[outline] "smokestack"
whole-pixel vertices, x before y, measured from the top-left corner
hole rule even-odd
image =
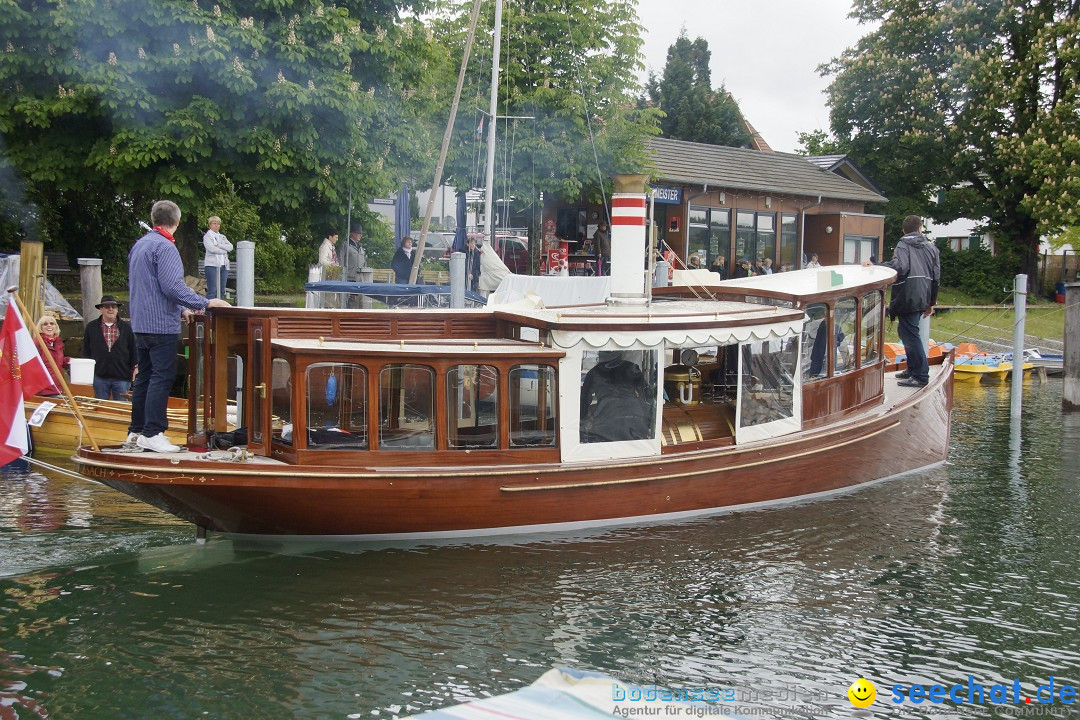
[[[647,226],[646,197],[643,187],[648,176],[642,175],[614,175],[615,193],[612,197],[611,256],[611,295],[608,302],[612,304],[624,304],[643,305],[647,302],[646,268],[648,255],[646,231]]]

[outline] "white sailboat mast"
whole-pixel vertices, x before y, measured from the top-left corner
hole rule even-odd
[[[502,0],[495,0],[495,8],[489,114],[485,195],[485,230],[490,246],[494,247],[495,232],[494,211],[494,177],[499,71],[499,65],[501,46]]]

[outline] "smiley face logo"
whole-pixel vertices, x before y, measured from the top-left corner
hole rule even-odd
[[[848,688],[848,697],[852,705],[857,708],[866,708],[874,702],[876,698],[876,688],[873,683],[861,677]]]

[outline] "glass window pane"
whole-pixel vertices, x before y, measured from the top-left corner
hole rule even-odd
[[[834,311],[834,321],[836,349],[835,362],[835,374],[841,374],[856,369],[856,337],[855,333],[856,317],[856,298],[841,298],[836,304]]]
[[[495,367],[486,365],[460,365],[450,369],[447,375],[447,399],[448,447],[453,449],[498,448],[499,441],[498,422],[498,372]]]
[[[740,395],[740,427],[747,427],[792,417],[794,410],[794,376],[797,357],[797,338],[789,338],[782,340],[772,340],[742,345],[742,385]]]
[[[781,221],[781,235],[779,261],[779,270],[784,272],[796,269],[797,235],[797,214],[783,214]]]
[[[827,306],[823,304],[813,304],[806,308],[806,318],[802,335],[802,374],[804,383],[825,377],[827,373],[827,365],[825,361],[827,325],[826,318]]]
[[[747,211],[738,211],[737,216],[735,261],[746,259],[751,260],[755,257],[756,247],[755,213]]]
[[[874,291],[863,296],[862,301],[861,344],[862,350],[861,365],[865,366],[876,362],[879,358],[879,347],[881,343],[881,292]]]
[[[851,264],[859,262],[858,258],[859,246],[859,240],[857,236],[845,236],[843,244],[843,263],[847,264]]]
[[[509,371],[508,381],[510,421],[509,436],[510,448],[543,447],[554,447],[557,442],[557,421],[556,408],[558,391],[554,367],[539,365],[516,365]]]
[[[726,209],[711,208],[710,215],[709,255],[708,259],[709,265],[718,256],[723,255],[729,262],[730,240],[730,211]]]
[[[272,434],[275,440],[282,442],[291,443],[292,429],[291,403],[292,399],[291,364],[284,358],[273,358],[271,368],[271,401],[272,423]]]
[[[204,359],[205,321],[195,324],[195,346],[190,354],[191,361],[194,365],[193,370],[195,388],[196,408],[194,433],[201,433],[205,431],[204,414]]]
[[[651,439],[654,435],[655,425],[657,382],[657,351],[590,351],[584,353],[582,370],[585,374],[581,390],[580,442],[585,443]]]
[[[263,416],[264,400],[266,389],[263,378],[263,332],[261,327],[256,327],[252,334],[252,415],[250,424],[251,432],[251,443],[258,444],[263,443]]]
[[[435,448],[435,422],[434,399],[435,375],[433,369],[424,365],[403,364],[385,366],[380,373],[379,382],[379,448],[383,450],[430,450]]]
[[[704,266],[707,262],[706,257],[709,239],[708,216],[708,208],[691,206],[689,212],[690,224],[688,230],[688,252],[686,258],[687,265],[691,265],[690,258],[696,255],[699,259],[699,263]]]
[[[306,381],[308,396],[307,419],[307,447],[314,449],[365,449],[369,448],[367,412],[367,373],[363,366],[347,363],[318,363],[309,366],[306,373]],[[282,431],[282,439],[287,442],[286,432]]]

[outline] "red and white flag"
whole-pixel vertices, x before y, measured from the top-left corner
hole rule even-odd
[[[36,345],[19,312],[14,297],[10,297],[0,337],[0,466],[26,454],[28,447],[24,403],[24,397],[30,397],[53,384],[50,375],[37,349]]]

